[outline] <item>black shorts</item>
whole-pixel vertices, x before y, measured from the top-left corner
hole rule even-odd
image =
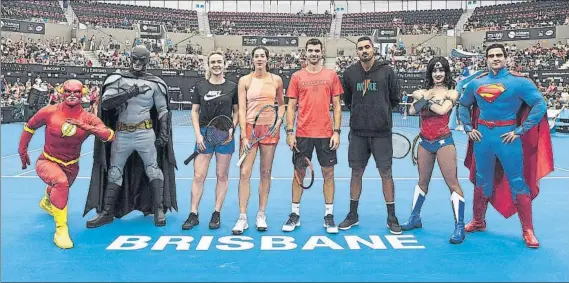
[[[373,154],[377,168],[380,170],[390,169],[392,165],[393,148],[391,135],[384,137],[363,137],[354,135],[350,132],[349,137],[348,159],[350,168],[365,168],[371,155]]]
[[[297,145],[296,145],[299,151],[307,156],[312,161],[312,154],[315,147],[316,149],[317,158],[321,167],[326,167],[333,166],[337,163],[337,159],[336,150],[330,149],[330,138],[315,138],[297,137],[296,139]]]

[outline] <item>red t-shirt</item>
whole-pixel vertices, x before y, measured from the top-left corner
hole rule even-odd
[[[331,116],[329,107],[333,97],[341,95],[343,92],[342,85],[336,72],[330,69],[323,68],[319,73],[310,73],[304,69],[297,71],[292,76],[287,91],[287,97],[291,98],[298,99],[297,131],[296,136],[300,137],[321,138],[327,138],[331,137],[333,133]]]

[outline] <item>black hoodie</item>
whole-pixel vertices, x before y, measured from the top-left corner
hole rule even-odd
[[[392,125],[392,109],[398,105],[400,101],[400,89],[397,76],[393,70],[386,61],[381,62],[375,61],[373,66],[369,71],[365,71],[361,63],[354,64],[348,68],[343,73],[343,88],[344,92],[343,97],[345,105],[351,110],[350,125],[352,134],[359,136],[370,137],[379,137],[391,135]]]

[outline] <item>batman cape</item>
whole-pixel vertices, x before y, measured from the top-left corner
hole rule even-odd
[[[128,159],[123,170],[123,183],[114,210],[114,217],[120,218],[135,210],[143,212],[145,216],[154,213],[153,190],[150,185],[149,179],[145,173],[143,161],[135,150]],[[167,85],[162,79],[147,72],[141,77],[137,77],[127,70],[119,70],[111,75],[119,75],[124,78],[141,79],[156,83],[164,87],[168,111],[168,129],[169,137],[167,146],[163,148],[157,148],[157,162],[164,175],[163,203],[164,213],[173,209],[177,211],[176,186],[175,173],[177,166],[173,150],[172,115]],[[110,165],[111,143],[95,139],[94,146],[94,160],[88,194],[84,211],[83,218],[90,210],[95,209],[99,214],[103,209],[105,191],[108,183],[107,179],[108,169]],[[118,113],[114,110],[103,110],[100,102],[97,115],[110,129],[116,129]],[[159,136],[160,128],[156,107],[153,107],[150,112],[153,128],[157,137]],[[101,95],[105,93],[106,85],[102,86]]]

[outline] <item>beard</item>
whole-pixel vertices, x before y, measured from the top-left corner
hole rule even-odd
[[[368,62],[372,60],[373,58],[374,57],[368,54],[365,55],[366,56],[368,57],[364,57],[364,55],[363,53],[361,56],[359,56],[360,61],[364,62]]]

